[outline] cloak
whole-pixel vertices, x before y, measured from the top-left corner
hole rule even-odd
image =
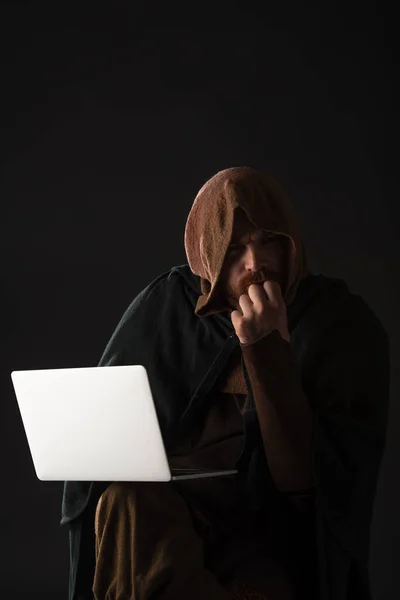
[[[126,311],[111,338],[100,361],[99,366],[141,364],[146,367],[167,452],[172,452],[175,444],[190,434],[193,425],[212,400],[214,384],[239,343],[218,286],[218,279],[231,234],[235,207],[242,207],[257,227],[289,236],[292,246],[285,296],[290,334],[290,348],[300,371],[303,390],[315,415],[311,453],[312,487],[301,491],[312,498],[315,529],[311,533],[317,539],[319,600],[371,600],[368,571],[370,526],[380,466],[385,446],[390,384],[388,336],[378,318],[359,295],[351,293],[345,281],[307,270],[304,248],[295,221],[287,218],[290,207],[278,192],[265,194],[264,180],[255,178],[254,194],[242,192],[255,172],[245,169],[218,174],[221,196],[214,192],[205,196],[204,206],[208,205],[211,236],[203,236],[197,257],[190,226],[201,221],[201,212],[193,222],[189,213],[185,241],[189,263],[175,267],[159,276],[138,294]],[[62,525],[68,526],[70,543],[70,567],[69,600],[91,599],[95,561],[94,514],[98,499],[110,482],[91,482],[65,482],[62,504]],[[237,466],[252,510],[269,510],[274,502],[288,503],[288,492],[280,492],[274,485],[269,471],[254,402],[245,419],[245,444]],[[258,221],[259,209],[271,202],[277,203],[273,215],[285,202],[284,219]],[[251,385],[242,360],[242,368],[251,397]],[[220,256],[212,258],[213,249],[219,242]],[[218,219],[223,242],[217,235]]]

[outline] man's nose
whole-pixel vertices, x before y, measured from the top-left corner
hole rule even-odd
[[[256,272],[260,270],[262,265],[259,253],[256,248],[253,244],[249,244],[246,248],[245,257],[245,266],[246,270],[248,270]]]

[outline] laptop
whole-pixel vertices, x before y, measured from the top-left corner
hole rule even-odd
[[[141,365],[92,367],[12,371],[11,377],[37,478],[42,481],[107,481],[157,482],[232,475],[237,474],[237,470],[205,469],[183,469],[175,470],[170,468],[157,416],[146,369]]]

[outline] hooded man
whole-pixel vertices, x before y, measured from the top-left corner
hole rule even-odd
[[[122,318],[103,355],[99,365],[143,364],[147,369],[171,468],[238,469],[238,476],[169,483],[103,483],[65,482],[61,521],[70,528],[70,600],[93,598],[100,600],[224,600],[244,598],[275,600],[315,599],[326,600],[370,600],[368,573],[370,525],[378,475],[385,444],[389,391],[389,343],[381,323],[360,296],[351,293],[344,281],[310,273],[297,216],[279,185],[270,176],[247,167],[223,170],[205,184],[195,199],[186,223],[185,246],[188,263],[161,275],[136,297]]]

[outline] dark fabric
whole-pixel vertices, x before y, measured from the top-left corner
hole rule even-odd
[[[389,393],[389,348],[388,337],[380,322],[361,297],[351,294],[342,280],[311,274],[300,283],[295,299],[287,309],[292,351],[301,370],[303,387],[315,415],[312,450],[313,482],[312,494],[315,511],[315,525],[318,544],[319,600],[369,600],[368,572],[369,532],[378,474],[385,443]],[[226,312],[198,318],[193,312],[201,292],[199,280],[185,264],[162,274],[137,296],[122,318],[101,359],[100,365],[143,364],[147,369],[158,415],[168,453],[190,433],[195,422],[205,414],[215,392],[215,383],[239,342]],[[71,540],[71,575],[70,600],[86,600],[92,597],[94,558],[85,539],[91,535],[94,549],[93,521],[96,502],[109,483],[65,482],[61,524],[70,526]],[[250,510],[268,511],[273,504],[279,506],[289,501],[276,489],[269,473],[254,404],[244,415],[245,445],[238,467]],[[346,595],[351,580],[351,595]]]

